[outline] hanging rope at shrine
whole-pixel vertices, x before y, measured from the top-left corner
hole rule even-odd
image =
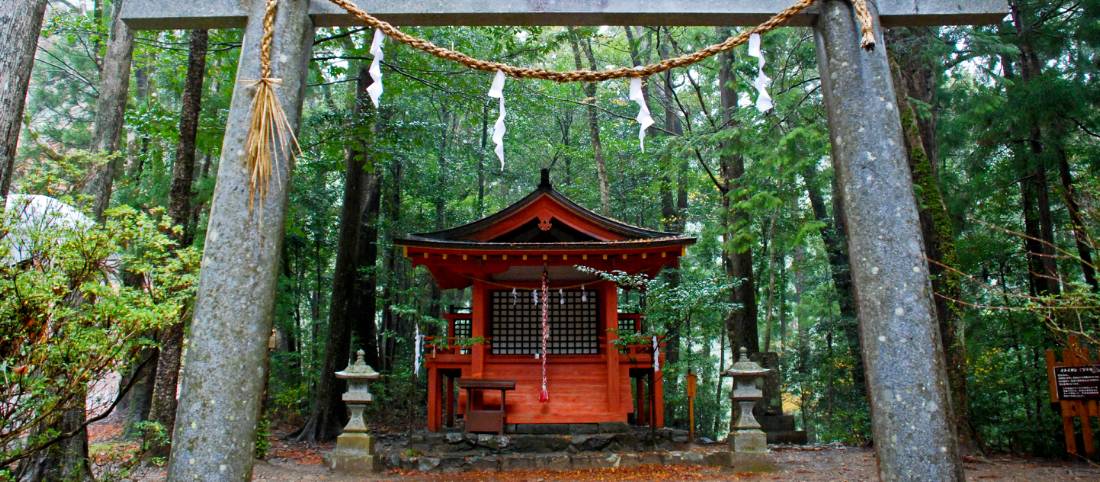
[[[550,334],[549,327],[549,279],[547,271],[544,269],[542,276],[542,283],[541,290],[542,294],[541,317],[541,387],[539,397],[539,401],[544,403],[549,401],[547,368],[548,350],[548,343]]]
[[[617,68],[597,71],[589,70],[558,71],[539,68],[518,67],[503,63],[478,59],[458,51],[438,46],[429,41],[406,33],[361,9],[349,0],[328,0],[368,26],[377,29],[371,51],[377,63],[381,59],[380,38],[382,34],[407,45],[445,60],[454,61],[472,69],[498,73],[498,77],[505,75],[516,78],[551,80],[558,82],[593,82],[624,78],[638,79],[677,68],[693,64],[746,43],[754,35],[766,33],[782,25],[814,4],[815,0],[800,0],[755,27],[691,53],[642,66]],[[251,82],[258,88],[253,102],[251,123],[246,142],[246,165],[251,174],[249,200],[250,211],[258,194],[261,199],[266,196],[274,166],[276,152],[282,152],[291,160],[300,150],[288,119],[274,91],[281,80],[271,77],[271,45],[278,0],[266,0],[260,55],[261,78]],[[873,19],[865,0],[851,0],[862,33],[861,46],[869,50],[875,47]],[[494,129],[494,142],[499,135],[502,139],[497,145],[497,154],[503,164],[503,129]],[[379,93],[371,95],[374,102],[381,93],[380,72],[375,81]],[[502,124],[504,109],[501,95],[501,117],[497,124]],[[499,82],[494,78],[494,87]]]

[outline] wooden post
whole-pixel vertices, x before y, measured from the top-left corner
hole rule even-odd
[[[619,353],[615,341],[617,340],[618,312],[617,286],[612,282],[605,282],[601,284],[603,293],[602,297],[605,331],[607,338],[607,380],[608,412],[616,412],[620,411],[620,386]]]
[[[454,414],[455,410],[455,385],[454,387],[455,378],[453,372],[447,377],[446,390],[446,427],[454,427],[455,423],[455,418]]]
[[[254,89],[247,82],[260,77],[259,54],[265,2],[255,1],[250,4],[250,16],[242,44],[236,84],[230,106],[208,226],[189,344],[181,378],[181,388],[168,472],[169,481],[214,480],[249,480],[252,471],[256,427],[267,366],[267,341],[271,331],[290,176],[285,152],[276,153],[284,160],[276,163],[267,196],[257,201],[254,210],[249,211],[249,171],[246,166],[244,144],[249,130]],[[280,0],[275,25],[271,56],[273,76],[282,79],[276,91],[292,126],[298,126],[314,33],[308,14],[309,0]]]
[[[653,382],[651,387],[652,399],[652,423],[654,428],[664,428],[664,422],[663,375],[664,371],[658,371],[653,374],[652,378]]]
[[[488,291],[484,283],[479,281],[474,281],[472,288],[471,301],[471,337],[484,339],[487,335],[488,329]],[[486,343],[478,343],[471,346],[471,378],[479,378],[483,376],[486,353]]]
[[[689,409],[689,442],[694,444],[695,438],[694,405],[697,389],[697,376],[690,369],[686,377],[686,387]]]
[[[427,429],[432,432],[438,432],[441,428],[441,420],[440,393],[439,393],[441,382],[438,368],[429,365],[428,370],[427,388],[428,388],[427,399],[427,410],[428,414]]]

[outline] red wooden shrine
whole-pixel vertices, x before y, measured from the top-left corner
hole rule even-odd
[[[653,342],[623,347],[615,343],[620,333],[642,331],[643,316],[618,312],[618,286],[575,268],[580,265],[606,272],[617,271],[654,276],[665,267],[675,267],[693,238],[636,227],[593,213],[568,199],[551,186],[548,171],[543,169],[541,183],[535,191],[501,211],[477,221],[448,230],[412,235],[396,241],[412,264],[426,266],[441,289],[472,288],[470,307],[466,312],[445,313],[447,336],[429,340],[424,354],[428,378],[428,430],[435,431],[454,424],[456,412],[464,410],[464,394],[455,393],[455,379],[515,380],[516,386],[506,397],[505,415],[507,424],[543,424],[625,422],[663,426],[662,372],[653,372]],[[549,277],[549,338],[547,364],[549,401],[539,402],[542,368],[540,359],[541,309],[532,293],[540,289],[544,270]],[[501,401],[491,393],[479,394],[470,406],[496,406]]]

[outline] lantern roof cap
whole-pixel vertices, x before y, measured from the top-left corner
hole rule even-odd
[[[746,378],[757,377],[768,374],[771,370],[762,367],[757,363],[748,358],[748,352],[746,347],[740,347],[740,355],[738,361],[733,364],[728,370],[721,375],[736,378]]]
[[[341,379],[362,380],[374,380],[378,379],[382,376],[365,362],[365,354],[364,350],[360,349],[356,352],[357,357],[356,361],[343,370],[335,373],[336,377]]]

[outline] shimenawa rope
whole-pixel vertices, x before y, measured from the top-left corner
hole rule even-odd
[[[427,40],[410,35],[368,13],[349,0],[328,0],[368,26],[378,29],[392,39],[445,60],[454,61],[472,69],[490,72],[500,71],[513,78],[552,80],[558,82],[592,82],[623,78],[646,77],[676,68],[693,64],[746,43],[753,33],[763,34],[782,25],[811,6],[816,0],[800,0],[754,28],[746,30],[721,42],[687,54],[639,67],[623,67],[598,71],[586,70],[557,71],[538,68],[518,67],[503,63],[478,59],[457,51],[438,46]],[[261,199],[266,195],[272,171],[272,161],[276,150],[293,157],[293,150],[299,149],[285,114],[273,90],[281,81],[271,77],[270,54],[277,0],[266,0],[267,4],[263,25],[263,38],[261,44],[261,79],[254,81],[257,91],[253,104],[251,125],[246,145],[246,163],[252,174],[250,185],[250,210],[257,193]],[[875,42],[872,17],[865,0],[851,0],[861,28],[861,46],[869,50],[874,48]]]

